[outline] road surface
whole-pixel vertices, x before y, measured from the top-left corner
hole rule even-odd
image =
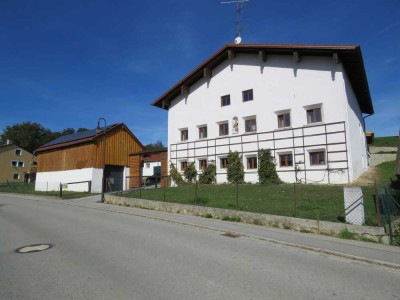
[[[0,299],[400,299],[400,248],[353,241],[347,241],[311,234],[296,233],[286,230],[201,218],[121,207],[97,203],[89,199],[73,200],[61,200],[29,196],[16,196],[0,193]],[[23,254],[15,252],[19,247],[37,244],[51,244],[51,248],[43,251]]]

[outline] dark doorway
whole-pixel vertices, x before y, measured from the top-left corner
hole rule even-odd
[[[107,165],[106,164],[104,174],[105,172],[105,177],[106,181],[105,186],[105,192],[122,191],[123,189],[123,178],[124,166],[119,166]]]

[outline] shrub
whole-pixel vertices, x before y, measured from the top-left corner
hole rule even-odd
[[[175,184],[179,186],[184,184],[184,181],[181,174],[178,171],[173,163],[170,163],[170,175]]]
[[[244,169],[243,164],[238,152],[236,151],[234,152],[229,152],[228,156],[227,177],[228,182],[233,183],[243,183],[244,179]]]
[[[210,162],[199,176],[199,183],[202,184],[211,184],[215,182],[216,180],[216,168],[215,164],[211,163]]]
[[[258,168],[259,182],[262,184],[271,183],[278,184],[282,183],[276,171],[276,167],[273,161],[273,158],[271,154],[270,149],[260,149],[258,152]]]
[[[192,183],[194,179],[195,181],[197,176],[197,171],[195,167],[195,163],[193,162],[189,163],[188,164],[184,171],[184,175],[187,181],[187,182]]]

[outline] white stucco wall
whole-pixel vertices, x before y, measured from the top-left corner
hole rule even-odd
[[[36,176],[35,191],[58,191],[59,189],[60,183],[64,184],[72,182],[88,181],[92,181],[92,193],[100,193],[101,191],[103,171],[102,169],[88,168],[72,170],[61,171],[47,172],[38,172]],[[63,190],[74,191],[80,192],[83,191],[88,191],[88,183],[80,183],[78,184],[70,184],[63,188]]]
[[[346,160],[346,135],[349,128],[354,126],[354,120],[348,125],[349,113],[344,72],[341,64],[334,64],[331,57],[303,57],[300,63],[295,62],[291,56],[276,56],[270,55],[265,63],[261,63],[257,55],[245,54],[238,54],[236,58],[225,61],[212,71],[212,79],[203,78],[190,87],[190,93],[186,96],[182,95],[173,100],[169,109],[168,126],[169,161],[176,163],[179,171],[181,161],[195,162],[198,169],[198,159],[205,159],[216,162],[218,183],[226,181],[226,170],[220,169],[219,158],[225,156],[231,150],[243,153],[243,163],[245,167],[245,181],[258,182],[257,170],[247,170],[246,157],[256,155],[258,148],[278,149],[273,153],[278,158],[278,153],[291,152],[300,169],[297,175],[304,182],[317,182],[346,183],[352,170],[359,162],[348,165],[339,161]],[[320,166],[309,167],[309,151],[322,150],[332,152],[329,157],[335,162]],[[306,109],[312,105],[322,106],[322,123],[311,126],[307,124]],[[282,111],[290,112],[292,130],[278,130],[277,113]],[[294,167],[277,168],[279,175],[284,181],[291,182],[295,180]],[[244,128],[245,120],[249,117],[255,117],[257,121],[257,134],[246,134]],[[219,123],[226,121],[229,125],[229,138],[219,137]],[[204,141],[198,139],[198,129],[199,125],[207,125],[208,137]],[[253,89],[254,101],[242,102],[242,91]],[[232,117],[238,117],[239,131],[236,135],[232,133]],[[187,142],[180,142],[180,129],[187,129],[189,138]],[[221,96],[230,94],[230,105],[221,107]],[[337,169],[328,174],[326,168]]]
[[[144,166],[142,170],[143,171],[142,176],[152,176],[154,172],[154,167],[161,166],[161,162],[159,161],[155,161],[151,162],[144,162]]]

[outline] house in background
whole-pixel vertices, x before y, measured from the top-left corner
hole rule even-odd
[[[374,112],[361,52],[360,46],[322,45],[312,45],[228,44],[214,54],[158,98],[151,104],[168,110],[168,159],[182,172],[189,162],[194,162],[199,173],[209,163],[215,163],[217,171],[217,183],[226,182],[227,156],[230,151],[238,151],[242,157],[246,182],[258,182],[258,149],[271,149],[279,177],[287,182],[322,183],[350,183],[368,168],[368,157],[363,114],[370,114]]]
[[[36,159],[33,154],[29,152],[15,144],[9,141],[4,145],[0,145],[0,183],[12,182],[27,183],[31,182],[34,176],[34,172],[31,171],[36,169]]]
[[[67,189],[71,191],[88,191],[88,182],[91,182],[91,191],[95,193],[101,192],[103,176],[103,166],[105,165],[104,173],[106,178],[106,191],[119,191],[124,189],[130,184],[124,179],[130,174],[129,165],[129,153],[140,151],[145,148],[140,141],[136,138],[126,125],[119,123],[107,127],[106,130],[99,133],[95,130],[90,130],[69,135],[63,136],[44,145],[35,151],[37,158],[37,173],[35,190],[39,191],[54,190],[59,190],[60,183],[67,186]],[[103,159],[104,155],[104,134],[106,142],[105,163]]]

